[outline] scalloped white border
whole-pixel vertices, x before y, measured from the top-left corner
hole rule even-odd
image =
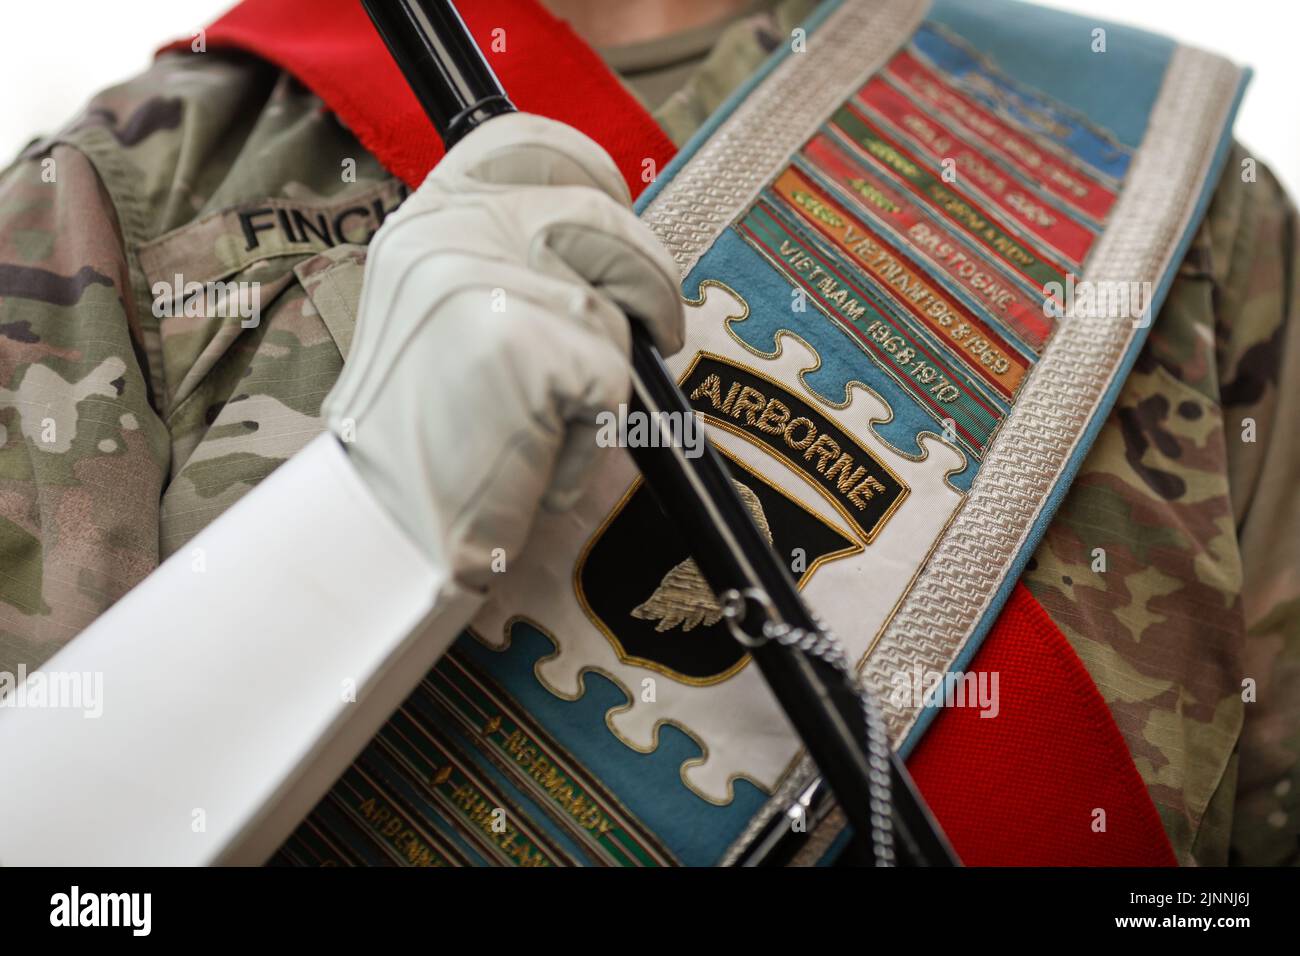
[[[1065,477],[1126,356],[1151,321],[1074,311],[1062,321],[1030,374],[978,472],[966,500],[863,664],[863,677],[884,702],[894,743],[899,746],[915,725],[921,710],[902,710],[887,701],[892,675],[919,665],[927,671],[947,672],[993,609],[994,600],[1032,534],[1054,490]],[[1082,279],[1091,282],[1144,282],[1156,288],[1165,276],[1196,211],[1242,80],[1241,69],[1218,56],[1181,46],[1174,51],[1110,223],[1090,255]]]
[[[862,663],[863,675],[883,703],[896,747],[916,725],[919,710],[904,711],[888,702],[891,675],[918,665],[929,671],[948,671],[987,616],[1059,481],[1067,471],[1141,327],[1129,319],[1075,313],[1061,325],[1037,362],[979,471],[965,502]],[[845,1],[814,33],[809,42],[816,56],[791,54],[745,99],[648,205],[642,215],[672,254],[684,278],[720,235],[839,104],[846,90],[864,82],[910,37],[928,10],[928,0]],[[1242,70],[1219,56],[1180,46],[1171,57],[1145,131],[1109,225],[1089,256],[1083,279],[1159,284],[1191,224],[1241,83]],[[730,862],[764,823],[816,771],[805,758],[723,857]]]

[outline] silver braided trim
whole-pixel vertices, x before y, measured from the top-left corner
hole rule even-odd
[[[684,278],[717,237],[841,103],[847,92],[865,83],[914,32],[928,8],[928,0],[846,0],[809,36],[805,53],[791,53],[719,127],[645,209],[641,216],[672,254]]]
[[[847,91],[863,85],[913,34],[929,9],[929,0],[846,0],[809,36],[807,53],[788,55],[722,124],[643,211],[641,217],[671,253],[684,279],[704,253],[776,173],[843,101]],[[720,861],[723,866],[732,863],[774,815],[785,809],[817,772],[805,758],[788,774],[775,795],[751,820]]]
[[[863,664],[863,681],[885,704],[884,718],[893,743],[901,744],[921,713],[888,701],[892,675],[901,671],[948,672],[974,632],[1006,578],[1105,393],[1136,332],[1130,319],[1076,314],[1063,322],[1029,377],[978,474],[964,504]],[[865,83],[914,32],[928,8],[928,0],[846,0],[811,36],[807,54],[790,54],[716,130],[641,214],[669,251],[684,278],[721,233],[839,105],[848,91]],[[1240,81],[1240,70],[1221,58],[1181,46],[1174,52],[1111,222],[1088,259],[1085,280],[1159,283],[1188,227]],[[723,856],[733,861],[763,828],[817,772],[804,757]]]
[[[795,804],[800,795],[819,774],[816,766],[809,758],[803,756],[798,759],[779,785],[776,791],[757,811],[740,834],[727,849],[718,862],[718,866],[727,867],[736,865],[744,852],[774,816],[784,812]]]
[[[864,719],[867,760],[869,768],[868,783],[871,829],[871,844],[876,867],[888,867],[895,865],[892,819],[891,769],[890,764],[891,751],[884,717],[850,667],[848,659],[841,645],[820,622],[817,631],[769,623],[763,628],[764,636],[830,664],[856,689]]]
[[[1138,329],[1130,317],[1074,313],[1064,319],[1031,374],[978,473],[965,502],[864,664],[863,679],[886,703],[886,717],[895,745],[901,744],[922,711],[888,701],[893,676],[920,667],[924,672],[947,673],[990,607],[1098,407]],[[1182,46],[1172,56],[1147,127],[1109,225],[1090,256],[1083,278],[1090,281],[1160,283],[1190,222],[1240,83],[1240,70],[1222,58]]]
[[[892,823],[892,781],[890,761],[892,754],[885,717],[865,687],[855,680],[859,689],[858,697],[863,710],[870,775],[869,783],[871,820],[873,829],[872,844],[877,866],[893,866],[895,862]]]
[[[1109,386],[1136,330],[1130,320],[1076,314],[1061,326],[1029,378],[983,465],[963,506],[863,664],[862,680],[885,703],[885,719],[893,745],[900,746],[921,712],[896,705],[888,694],[893,674],[919,667],[930,672],[948,672],[991,604]],[[1240,83],[1241,71],[1222,58],[1182,46],[1173,55],[1110,224],[1093,251],[1085,271],[1086,280],[1159,282],[1169,268],[1181,236],[1187,231]],[[723,861],[736,860],[773,816],[783,811],[818,772],[806,755],[726,852]],[[683,233],[672,248],[684,275],[694,265],[707,243]],[[711,222],[721,222],[708,241],[752,198],[752,192],[734,198],[731,210],[715,213],[712,201],[701,205]],[[695,173],[693,188],[710,191],[703,183],[726,178],[720,168],[693,163],[683,173]],[[773,76],[764,87],[776,98],[782,82]],[[827,44],[837,45],[828,23]]]

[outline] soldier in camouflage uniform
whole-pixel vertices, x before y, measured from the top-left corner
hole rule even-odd
[[[73,124],[29,146],[0,178],[0,670],[34,669],[321,430],[320,408],[348,353],[368,239],[406,190],[294,79],[249,57],[165,54],[143,75],[98,95]],[[1275,864],[1300,862],[1300,501],[1300,456],[1286,418],[1300,396],[1300,219],[1275,178],[1237,147],[1133,372],[1023,579],[1073,645],[1113,712],[1181,862]],[[816,4],[789,0],[734,23],[695,54],[696,69],[675,92],[648,103],[672,138],[681,144]],[[154,288],[179,274],[189,281],[260,282],[261,320],[253,329],[197,309],[160,316]],[[632,88],[659,91],[662,74],[642,47]]]

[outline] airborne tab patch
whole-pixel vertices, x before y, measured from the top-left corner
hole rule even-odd
[[[694,407],[710,421],[762,444],[807,476],[811,483],[829,497],[860,533],[864,542],[869,544],[909,492],[906,486],[885,464],[823,414],[770,379],[743,366],[711,354],[702,353],[687,373],[681,385]]]

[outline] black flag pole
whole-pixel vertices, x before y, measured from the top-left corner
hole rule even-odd
[[[827,649],[834,648],[801,598],[791,576],[754,523],[712,445],[706,442],[703,454],[688,458],[684,448],[665,445],[629,449],[658,505],[688,545],[705,579],[722,601],[732,633],[746,647],[828,785],[855,835],[846,853],[852,862],[871,863],[890,858],[902,865],[955,865],[955,856],[899,759],[888,748],[877,713],[866,708],[846,661]],[[362,0],[362,4],[448,149],[483,122],[515,110],[451,0]],[[631,315],[633,332],[632,360],[634,401],[658,421],[665,412],[681,420],[695,414],[641,325]],[[795,848],[794,828],[777,818],[752,845],[743,863],[782,862]]]

